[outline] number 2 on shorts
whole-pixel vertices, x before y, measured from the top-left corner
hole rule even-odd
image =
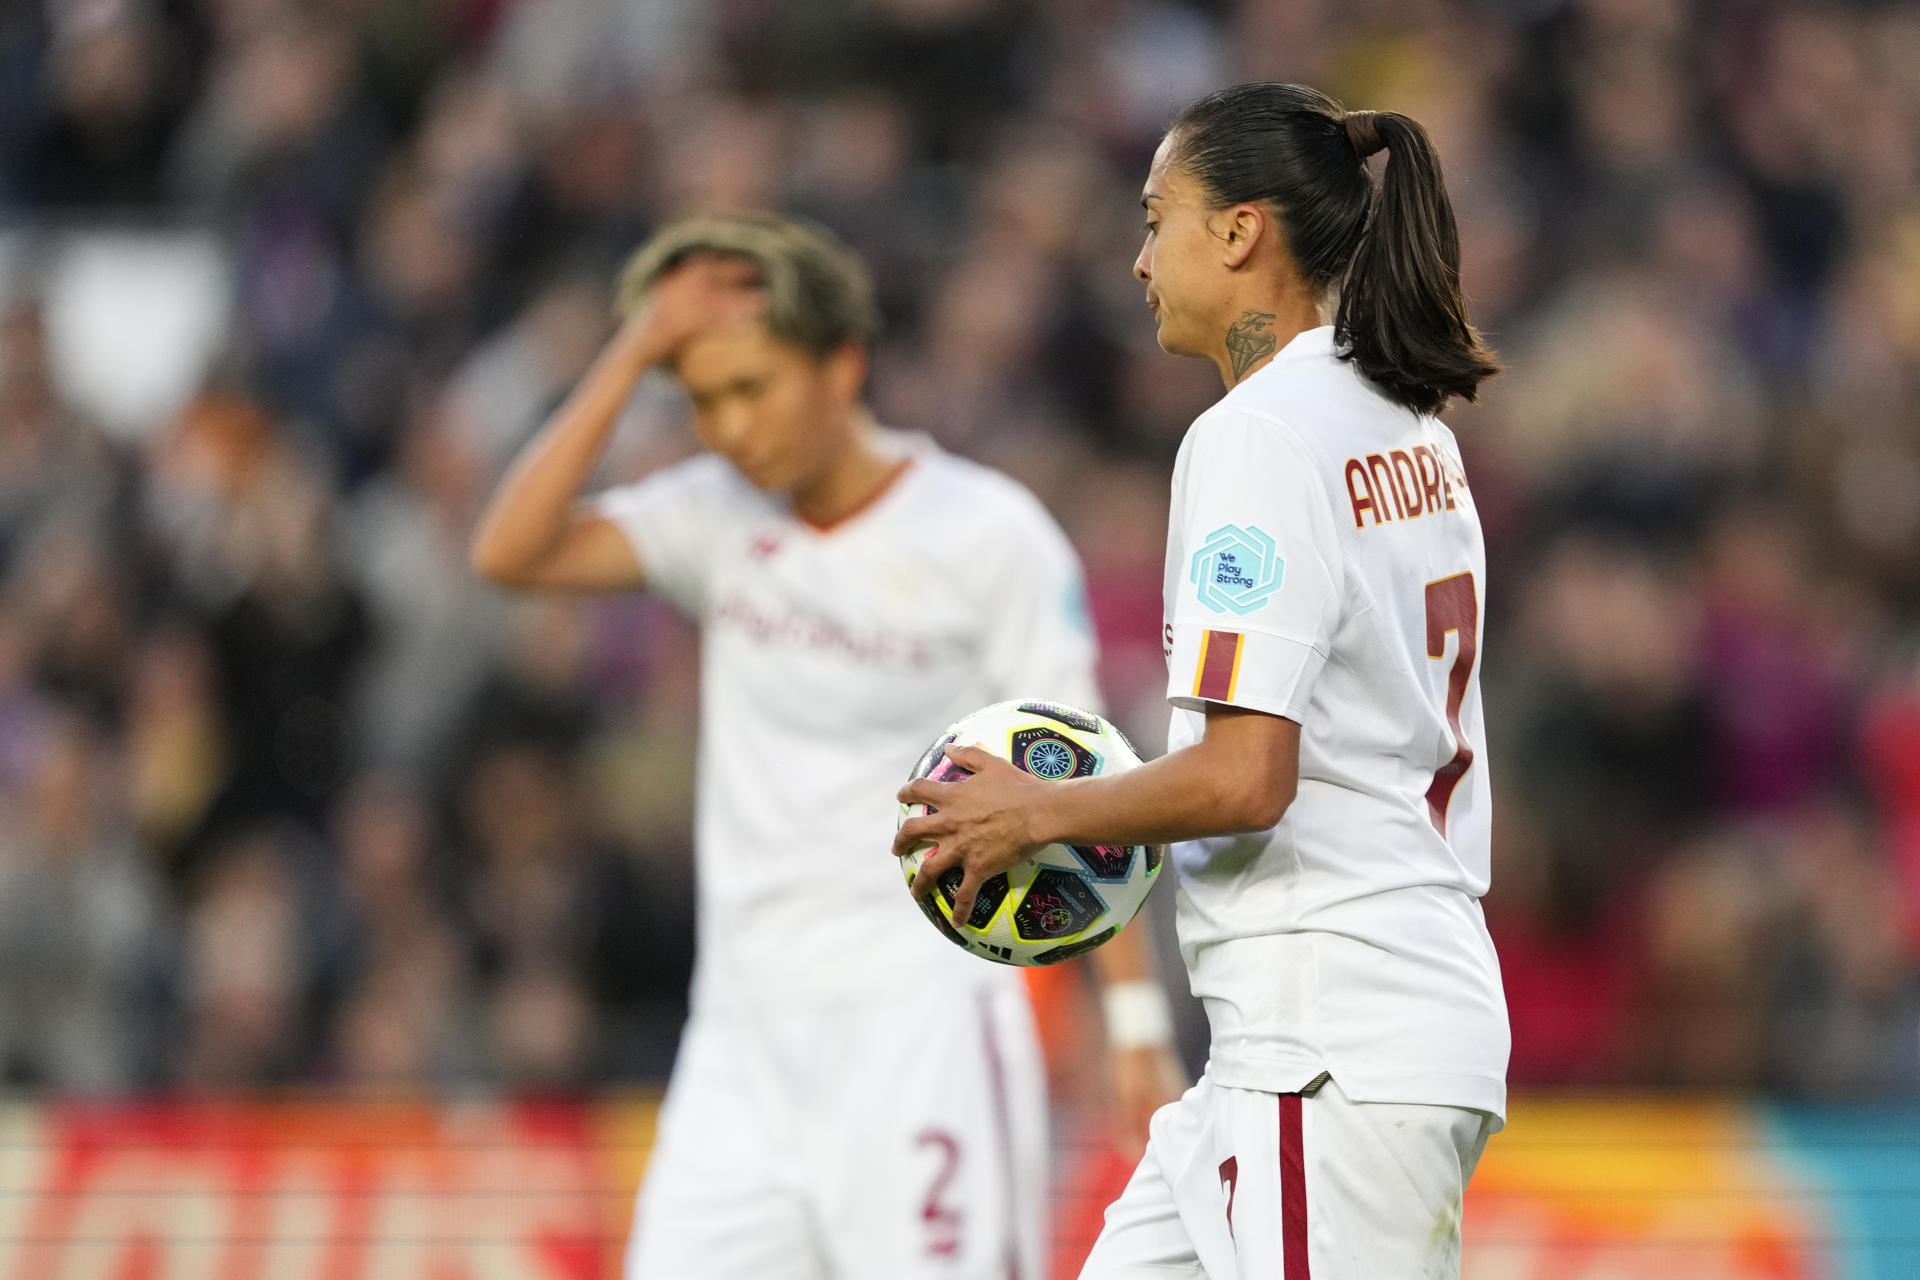
[[[932,1147],[940,1152],[940,1164],[927,1190],[920,1212],[926,1234],[926,1252],[935,1257],[952,1257],[960,1253],[962,1218],[960,1211],[943,1203],[943,1198],[955,1176],[961,1159],[960,1141],[952,1133],[930,1128],[918,1136],[916,1144],[923,1148]]]
[[[1447,632],[1458,633],[1457,653],[1448,678],[1446,716],[1457,747],[1454,756],[1435,773],[1426,795],[1430,818],[1437,831],[1445,836],[1447,811],[1456,786],[1474,760],[1474,751],[1462,732],[1459,716],[1477,653],[1478,602],[1476,584],[1471,571],[1426,583],[1425,596],[1427,655],[1434,660],[1443,659]]]

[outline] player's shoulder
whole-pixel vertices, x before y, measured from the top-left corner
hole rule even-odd
[[[744,499],[758,493],[741,472],[721,455],[708,451],[701,451],[656,473],[690,490],[720,498]]]
[[[1436,441],[1458,466],[1462,457],[1457,437],[1452,429],[1443,421],[1437,417],[1430,417],[1425,420],[1432,436]]]
[[[751,487],[738,471],[718,455],[703,451],[652,470],[638,479],[611,487],[604,496],[607,501],[618,503],[625,499],[648,500],[667,494],[692,501],[737,499],[751,493]]]
[[[760,522],[779,513],[779,509],[767,496],[755,488],[730,462],[716,454],[704,451],[650,472],[638,481],[609,490],[599,501],[602,509],[612,515],[630,509],[673,510],[715,531],[735,524]]]
[[[1238,394],[1239,386],[1198,416],[1183,439],[1181,453],[1207,456],[1212,464],[1210,470],[1246,471],[1278,457],[1302,461],[1318,459],[1325,451],[1321,433],[1312,429],[1320,420],[1310,413],[1303,413],[1299,404]]]
[[[1416,436],[1424,439],[1432,429],[1446,430],[1437,420],[1414,414],[1388,397],[1339,352],[1330,325],[1300,333],[1270,361],[1227,392],[1195,425],[1195,430],[1223,439],[1237,433],[1276,448],[1289,449],[1316,462],[1341,462],[1358,447],[1364,453],[1376,447],[1387,449]]]
[[[916,444],[915,464],[922,473],[928,500],[948,512],[971,520],[984,515],[1052,522],[1052,517],[1036,494],[1020,481],[990,466],[947,451],[928,441]]]

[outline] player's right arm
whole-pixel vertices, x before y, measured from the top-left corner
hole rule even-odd
[[[708,256],[695,259],[672,271],[630,312],[577,387],[530,442],[503,479],[478,522],[469,550],[473,571],[501,585],[518,589],[555,589],[590,593],[632,590],[645,584],[645,567],[619,527],[582,500],[582,494],[633,390],[647,370],[672,359],[682,343],[694,333],[755,315],[765,302],[751,265]]]

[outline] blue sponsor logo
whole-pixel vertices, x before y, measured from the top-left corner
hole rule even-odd
[[[1064,590],[1062,600],[1063,613],[1068,624],[1075,630],[1084,634],[1091,634],[1093,629],[1085,583],[1076,575]]]
[[[1285,565],[1272,538],[1256,527],[1228,524],[1210,534],[1191,559],[1190,576],[1200,602],[1214,612],[1247,615],[1264,606],[1281,585]]]

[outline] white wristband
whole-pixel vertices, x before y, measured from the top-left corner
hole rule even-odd
[[[1110,1048],[1117,1051],[1171,1045],[1173,1038],[1173,1025],[1170,1005],[1162,986],[1150,978],[1107,984],[1102,994],[1107,1042]]]

